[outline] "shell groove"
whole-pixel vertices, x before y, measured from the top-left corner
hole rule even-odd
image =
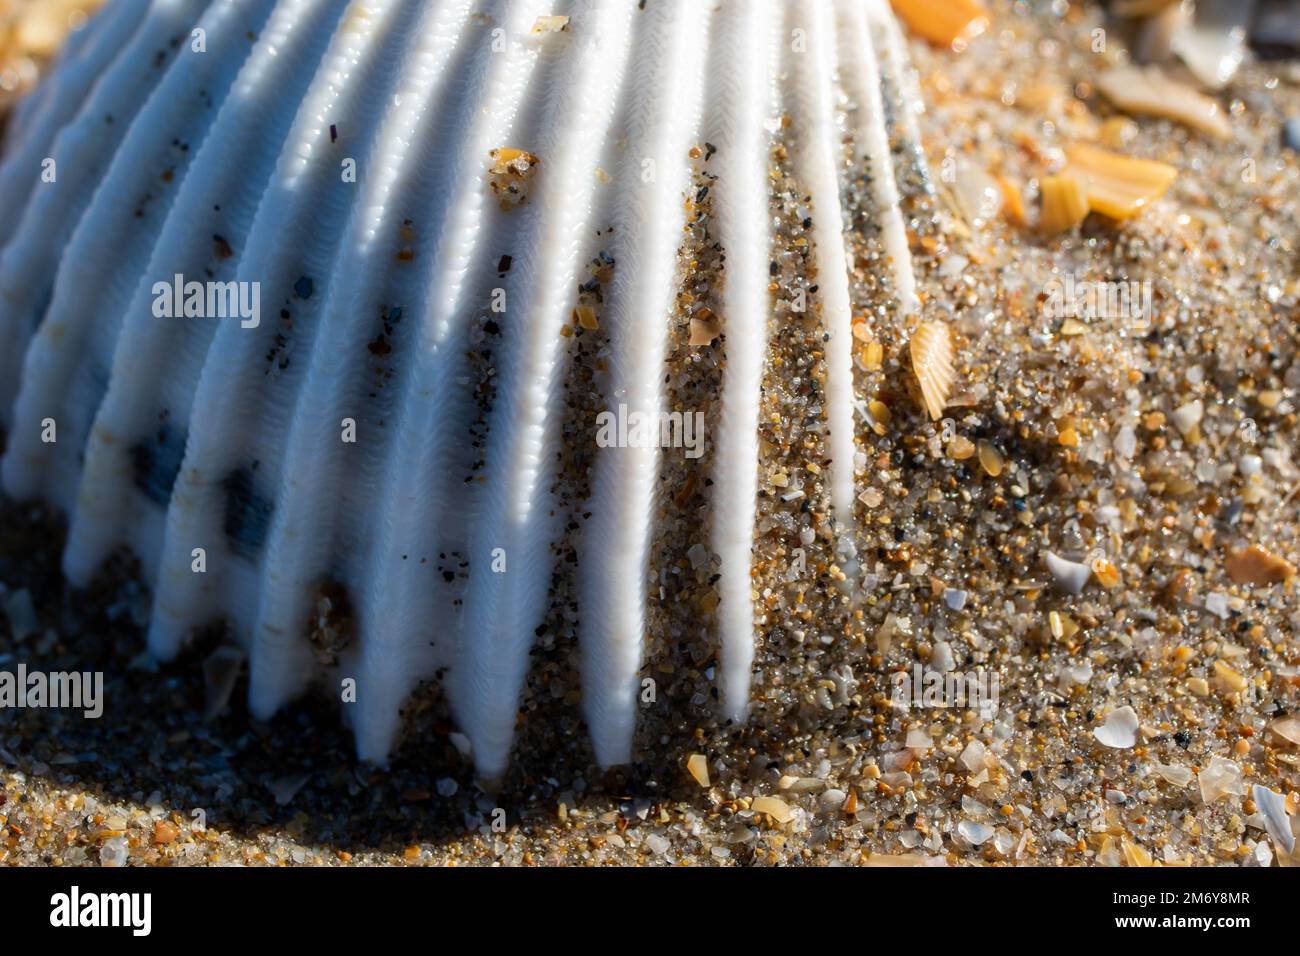
[[[70,516],[64,571],[82,586],[118,547],[133,551],[154,594],[149,650],[170,659],[198,627],[223,618],[248,652],[252,712],[270,715],[322,675],[356,682],[349,713],[361,757],[382,761],[399,731],[401,704],[421,682],[442,674],[480,773],[494,777],[506,768],[535,633],[556,608],[578,634],[584,710],[598,762],[630,760],[650,604],[664,599],[646,571],[659,541],[666,457],[691,450],[691,421],[702,415],[704,503],[713,599],[702,623],[717,635],[719,696],[727,718],[745,718],[757,630],[752,579],[761,404],[772,327],[812,319],[823,330],[827,499],[839,534],[853,525],[857,418],[853,322],[875,309],[912,317],[919,309],[901,203],[908,188],[927,188],[912,110],[917,100],[899,31],[882,0],[818,2],[555,0],[111,0],[12,124],[0,167],[0,240],[0,422],[6,431],[2,484],[10,496],[47,498]],[[862,197],[880,249],[886,301],[865,303],[852,278],[847,182],[869,182]],[[339,583],[351,598],[355,635],[346,647],[321,649],[307,637],[322,582]],[[791,226],[773,214],[774,181],[798,183],[808,209]],[[797,249],[809,250],[797,306],[774,288]],[[669,442],[647,440],[635,422],[668,423]],[[711,344],[679,348],[677,328],[692,329]],[[612,444],[599,436],[604,415],[616,419]]]

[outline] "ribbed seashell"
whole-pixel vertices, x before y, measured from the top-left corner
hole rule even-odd
[[[581,646],[584,708],[597,760],[605,766],[629,760],[651,592],[648,577],[664,451],[613,428],[614,448],[597,435],[598,414],[657,423],[672,409],[664,393],[671,331],[688,317],[714,379],[705,379],[709,534],[715,578],[720,701],[727,718],[745,718],[756,634],[750,569],[758,488],[760,394],[771,322],[790,320],[769,286],[790,242],[811,242],[815,279],[808,309],[825,334],[824,401],[830,512],[841,535],[854,522],[853,284],[841,190],[850,175],[868,183],[890,310],[903,317],[919,313],[895,170],[918,169],[916,93],[899,30],[883,1],[635,0],[110,0],[9,123],[0,180],[0,420],[7,432],[2,485],[12,497],[44,497],[69,515],[65,574],[84,586],[117,548],[133,551],[154,594],[147,646],[163,660],[178,654],[196,628],[223,618],[248,651],[251,712],[269,716],[325,672],[356,684],[348,712],[363,759],[384,760],[399,728],[401,704],[420,681],[444,671],[454,713],[486,777],[506,768],[533,639],[563,578]],[[323,581],[348,591],[356,634],[333,668],[306,637]],[[769,206],[776,174],[798,183],[810,208],[797,238],[775,221]],[[691,238],[706,211],[708,245]]]

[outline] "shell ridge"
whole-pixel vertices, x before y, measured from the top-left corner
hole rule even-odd
[[[387,253],[396,240],[403,213],[393,208],[392,194],[418,156],[415,130],[455,73],[448,66],[465,35],[461,27],[469,16],[470,0],[447,0],[429,5],[395,67],[396,84],[389,99],[393,106],[381,117],[368,148],[370,174],[361,183],[341,239],[330,255],[333,267],[322,269],[322,301],[304,375],[290,411],[276,497],[262,559],[275,572],[264,576],[250,650],[250,706],[255,714],[270,714],[301,689],[302,680],[286,681],[283,676],[312,669],[297,662],[311,660],[304,635],[313,587],[332,570],[331,562],[350,560],[353,551],[337,547],[360,510],[353,488],[369,484],[375,441],[387,438],[368,412],[367,387],[360,379],[371,354],[365,345],[374,327],[372,303],[406,261]],[[390,689],[357,687],[360,696],[382,698]],[[348,420],[354,422],[355,438],[342,437]],[[375,240],[380,228],[391,237],[390,243]],[[319,501],[335,503],[322,513]],[[374,713],[368,707],[357,716]]]
[[[881,219],[880,226],[884,251],[888,258],[897,306],[903,316],[918,314],[920,310],[912,259],[901,208],[901,200],[889,145],[879,64],[874,47],[875,41],[868,32],[866,9],[855,5],[841,9],[849,45],[859,53],[848,75],[858,106],[856,132],[870,170],[873,198]]]
[[[718,150],[712,161],[721,166],[714,203],[727,262],[722,293],[726,355],[714,465],[712,549],[720,559],[718,631],[721,654],[719,683],[724,713],[732,720],[742,720],[747,712],[755,640],[751,574],[758,486],[760,393],[770,317],[768,263],[771,251],[765,222],[771,192],[766,171],[771,138],[764,128],[770,105],[768,101],[771,37],[779,18],[769,17],[770,7],[761,3],[752,15],[737,1],[720,8],[712,82],[718,87],[717,104],[709,120],[716,127],[708,142]]]
[[[472,745],[480,773],[496,777],[505,767],[535,628],[542,620],[554,559],[550,545],[558,523],[552,505],[553,460],[543,452],[557,432],[556,406],[567,361],[560,332],[570,313],[583,244],[595,206],[597,153],[579,139],[584,135],[607,135],[616,92],[626,73],[631,36],[631,7],[584,2],[574,5],[571,62],[551,80],[544,102],[543,171],[536,188],[537,198],[521,230],[523,249],[510,270],[511,301],[506,318],[506,355],[500,362],[486,455],[489,468],[479,516],[470,533],[470,574],[453,700]],[[507,564],[503,574],[491,569],[492,554],[502,554]]]
[[[162,221],[180,189],[196,150],[209,131],[217,113],[216,102],[224,95],[245,59],[246,45],[235,39],[265,23],[276,0],[222,0],[208,10],[198,24],[207,31],[213,52],[197,55],[186,48],[169,65],[159,85],[136,116],[92,200],[71,235],[55,280],[54,294],[41,326],[29,345],[16,405],[15,424],[3,464],[6,487],[19,497],[30,497],[39,487],[60,506],[72,511],[75,502],[76,456],[84,446],[94,412],[106,386],[106,372],[126,302],[148,262],[158,234],[151,228]],[[139,189],[140,169],[160,169],[161,184],[152,184],[142,196]],[[58,423],[62,441],[43,442],[41,423],[48,418]],[[55,460],[63,467],[50,470]]]
[[[825,415],[829,431],[825,445],[830,461],[830,498],[839,536],[847,533],[853,524],[855,438],[853,424],[853,375],[850,332],[851,304],[847,271],[838,167],[831,145],[838,149],[840,139],[835,114],[830,63],[834,62],[835,28],[822,4],[807,7],[807,52],[793,54],[792,81],[796,110],[794,164],[804,187],[815,199],[812,229],[813,253],[817,271],[815,304],[827,336],[825,357],[827,372]]]
[[[448,551],[437,544],[455,536],[448,498],[454,468],[446,444],[467,423],[468,407],[454,387],[454,377],[464,372],[465,361],[452,340],[464,333],[453,328],[450,316],[459,312],[465,274],[480,242],[473,224],[481,221],[488,143],[501,139],[512,120],[537,51],[514,41],[500,55],[482,55],[470,87],[498,105],[490,118],[471,110],[459,120],[470,128],[466,139],[479,145],[480,160],[453,154],[439,214],[434,217],[430,252],[416,260],[423,273],[414,295],[420,304],[409,318],[416,323],[413,352],[399,387],[402,396],[394,410],[393,438],[385,448],[380,491],[381,512],[368,549],[368,568],[357,606],[360,649],[355,661],[359,687],[383,686],[416,679],[411,655],[433,643],[435,662],[455,646],[459,621],[449,595],[440,592],[432,560]],[[361,713],[355,723],[358,756],[367,760],[384,760],[397,733],[398,709],[403,695],[385,694],[378,701],[358,696]],[[529,13],[529,4],[516,4],[508,10],[517,31]],[[467,105],[485,97],[465,96]],[[367,705],[376,711],[366,717]]]
[[[685,218],[684,201],[689,180],[684,157],[700,126],[704,83],[702,47],[714,10],[680,2],[647,11],[646,34],[638,49],[637,80],[631,104],[627,152],[621,178],[641,175],[643,157],[654,162],[652,181],[620,195],[616,214],[615,261],[647,263],[642,269],[617,269],[606,306],[611,318],[609,411],[625,409],[657,423],[663,400],[662,392],[668,325],[677,278],[676,252]],[[600,448],[596,454],[581,561],[585,570],[579,591],[584,707],[597,761],[605,767],[630,760],[645,625],[652,515],[658,490],[658,449],[653,447]]]
[[[60,130],[50,145],[49,154],[56,162],[57,187],[34,191],[17,217],[23,242],[8,242],[0,253],[0,300],[6,304],[0,312],[0,337],[13,346],[0,351],[0,425],[11,428],[17,417],[13,402],[20,386],[25,352],[38,324],[44,319],[54,283],[47,264],[56,260],[96,195],[104,174],[138,109],[142,108],[152,70],[138,64],[149,63],[157,46],[179,29],[187,30],[197,19],[204,4],[196,0],[155,0],[149,15],[114,62],[93,85],[92,92],[72,122]],[[5,483],[12,495],[19,487]]]
[[[275,109],[247,100],[260,86],[226,100],[160,232],[160,239],[127,309],[115,351],[109,387],[100,406],[87,444],[76,512],[65,551],[64,568],[70,579],[84,585],[125,532],[150,581],[156,577],[166,511],[141,492],[141,461],[169,457],[162,438],[183,443],[190,426],[193,396],[217,323],[237,318],[188,320],[181,316],[160,318],[153,314],[154,282],[171,283],[173,276],[208,276],[214,283],[233,281],[258,199],[266,185],[294,114],[286,99]],[[340,10],[334,0],[292,0],[279,4],[243,71],[263,73],[259,60],[269,60],[272,70],[257,79],[287,93],[305,86],[321,58]],[[241,163],[231,164],[231,155],[241,156]],[[297,58],[314,67],[305,71]],[[170,494],[171,485],[156,490]],[[160,409],[168,414],[160,425]]]
[[[47,82],[39,84],[33,92],[22,100],[9,118],[0,168],[0,209],[21,211],[39,180],[40,158],[49,155],[49,148],[57,134],[72,118],[85,102],[92,87],[130,41],[130,37],[138,30],[148,8],[148,0],[124,0],[108,7],[103,14],[103,22],[75,32],[72,36],[84,38],[79,47],[62,51],[62,60]],[[20,221],[19,215],[10,215],[0,219],[0,248],[11,238]]]
[[[231,616],[235,631],[245,640],[253,625],[254,602],[232,600],[238,585],[258,592],[258,538],[274,505],[267,489],[276,487],[282,434],[316,325],[311,320],[321,304],[311,281],[328,267],[357,190],[357,183],[342,182],[338,155],[348,156],[372,136],[379,117],[366,107],[395,80],[387,69],[367,70],[360,81],[349,84],[346,79],[365,64],[389,65],[411,11],[393,0],[371,3],[367,17],[346,14],[311,82],[275,164],[274,184],[258,204],[235,275],[238,282],[259,283],[270,320],[250,330],[228,322],[216,328],[195,391],[189,439],[169,507],[149,645],[154,652],[166,658],[178,651],[190,627],[207,619],[219,605]],[[317,149],[312,161],[310,144],[329,140],[331,124],[344,135],[338,154]],[[206,548],[209,566],[203,575],[189,571],[195,546]],[[287,231],[306,236],[304,243],[290,246],[282,241]]]

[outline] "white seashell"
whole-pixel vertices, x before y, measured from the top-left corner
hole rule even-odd
[[[1110,712],[1101,726],[1094,729],[1093,734],[1096,740],[1104,746],[1116,749],[1130,749],[1135,745],[1139,723],[1136,713],[1131,706],[1124,706]]]
[[[572,356],[565,333],[593,258],[611,257],[600,314],[580,317],[600,332],[606,408],[659,421],[687,198],[697,194],[690,147],[710,143],[711,234],[725,249],[725,373],[708,434],[712,560],[717,562],[719,685],[726,717],[744,719],[755,646],[750,572],[758,488],[758,425],[775,236],[768,206],[772,146],[789,143],[789,168],[812,199],[818,312],[828,338],[825,406],[831,511],[841,532],[851,528],[855,503],[851,307],[840,181],[845,131],[856,138],[899,314],[920,313],[890,143],[925,183],[914,119],[917,95],[899,30],[883,0],[794,3],[573,0],[561,25],[545,0],[366,0],[111,0],[11,124],[1,172],[0,280],[0,425],[7,430],[2,486],[13,497],[44,497],[70,515],[65,573],[83,585],[117,547],[133,550],[154,593],[148,647],[164,660],[177,655],[195,627],[225,617],[248,654],[251,712],[266,718],[324,673],[305,634],[322,580],[338,582],[350,594],[357,634],[332,676],[356,681],[349,712],[361,758],[383,760],[396,737],[401,704],[419,682],[446,668],[459,748],[490,778],[506,768],[534,634],[546,616],[564,516],[582,512],[576,584],[585,714],[601,765],[629,760],[638,702],[661,457],[658,447],[598,447],[564,419]],[[563,455],[593,444],[586,499],[557,494]],[[58,178],[40,180],[47,156]]]

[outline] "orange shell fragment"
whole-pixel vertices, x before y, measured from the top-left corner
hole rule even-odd
[[[988,27],[989,19],[986,9],[978,0],[892,0],[892,6],[899,17],[913,33],[938,46],[949,47],[959,41],[965,41],[979,35]]]
[[[1168,164],[1122,156],[1089,146],[1079,146],[1069,150],[1066,174],[1080,180],[1085,188],[1088,208],[1118,220],[1130,218],[1147,205],[1164,195],[1177,177],[1178,170]]]

